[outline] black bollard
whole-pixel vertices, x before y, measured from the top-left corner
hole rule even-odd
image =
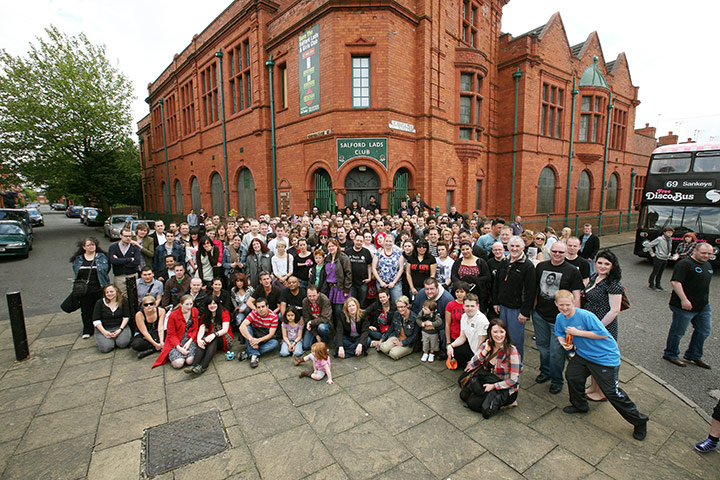
[[[25,324],[25,321],[20,292],[11,292],[6,294],[12,333],[16,358],[19,362],[29,358],[29,348]]]

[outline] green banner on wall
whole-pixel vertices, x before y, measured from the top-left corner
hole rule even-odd
[[[300,109],[299,111],[301,116],[319,111],[320,109],[320,67],[319,44],[319,26],[315,25],[301,34],[298,39],[299,64],[299,93]]]

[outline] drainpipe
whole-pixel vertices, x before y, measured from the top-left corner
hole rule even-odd
[[[519,83],[522,76],[519,66],[512,76],[515,80],[515,95],[514,118],[513,147],[513,156],[512,179],[511,206],[510,218],[513,219],[515,218],[514,208],[515,200],[516,174],[517,152],[518,117],[518,111]]]
[[[610,118],[613,107],[612,100],[612,90],[609,93],[609,103],[607,109],[608,110],[607,115],[606,136],[605,141],[604,156],[601,189],[601,199],[600,212],[598,226],[598,235],[602,235],[602,224],[604,208],[605,188],[606,173],[608,156],[609,136]]]
[[[579,92],[576,87],[576,78],[573,76],[573,88],[571,92],[572,96],[571,115],[571,122],[570,139],[568,161],[568,169],[566,195],[564,226],[568,226],[569,203],[570,199],[571,179],[572,163],[574,143],[575,112],[576,106],[576,97]]]
[[[225,189],[226,193],[225,198],[225,214],[228,215],[230,210],[229,195],[228,161],[227,151],[226,128],[226,124],[224,106],[223,79],[223,73],[222,61],[223,55],[221,47],[215,55],[219,61],[219,66],[218,73],[219,77],[220,93],[221,117],[222,126],[223,148],[225,179]]]
[[[631,168],[631,178],[630,191],[628,205],[628,232],[631,228],[631,219],[633,203],[634,184],[635,176],[638,174],[634,170],[634,168]]]
[[[277,176],[276,153],[276,142],[275,119],[274,94],[274,90],[273,69],[275,65],[272,54],[269,59],[265,64],[269,70],[270,94],[270,110],[271,132],[272,171],[273,193],[273,216],[278,217],[277,192]]]
[[[166,178],[167,192],[168,194],[166,199],[168,204],[167,206],[171,213],[172,210],[171,200],[170,193],[170,185],[169,168],[167,147],[166,136],[166,132],[164,110],[164,101],[162,97],[158,101],[161,107],[162,126],[164,149],[165,162],[166,170]],[[163,199],[165,200],[164,192],[162,192]]]

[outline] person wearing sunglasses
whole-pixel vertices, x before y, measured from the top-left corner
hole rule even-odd
[[[579,270],[573,265],[566,261],[567,247],[563,241],[557,241],[550,250],[551,259],[540,263],[536,267],[537,300],[532,316],[536,340],[536,345],[540,355],[540,372],[535,381],[540,384],[551,380],[550,393],[557,394],[561,393],[564,382],[563,375],[566,355],[565,350],[554,335],[555,320],[559,312],[555,302],[555,296],[559,290],[567,290],[573,292],[576,307],[580,307],[580,291],[585,287]]]
[[[164,327],[166,310],[160,307],[156,298],[151,295],[146,295],[141,299],[140,309],[135,315],[136,333],[131,342],[131,348],[137,352],[137,358],[141,359],[157,351],[161,351],[164,344],[165,331]]]
[[[413,251],[407,260],[406,267],[406,278],[413,298],[417,295],[418,291],[424,283],[427,278],[436,278],[437,264],[436,259],[429,253],[428,242],[424,240],[421,240],[416,243]]]

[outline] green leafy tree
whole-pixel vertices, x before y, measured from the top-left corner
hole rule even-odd
[[[132,130],[131,103],[133,99],[131,82],[107,59],[104,46],[93,45],[84,34],[74,37],[65,35],[52,26],[45,30],[47,39],[38,37],[24,57],[16,57],[0,49],[0,155],[5,169],[20,174],[31,183],[100,203],[104,210],[113,203],[131,203],[140,198],[140,176],[136,148],[131,140]]]

